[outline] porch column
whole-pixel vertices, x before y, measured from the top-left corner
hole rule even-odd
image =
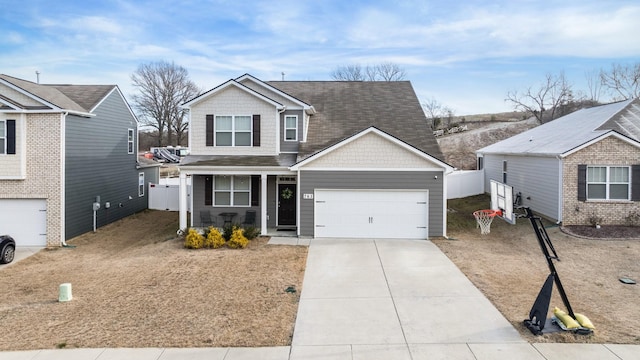
[[[261,197],[260,201],[261,207],[260,206],[261,216],[261,234],[266,236],[267,232],[267,174],[261,174],[261,191],[260,193]]]
[[[187,227],[187,189],[186,174],[180,171],[179,178],[179,230],[185,231]]]

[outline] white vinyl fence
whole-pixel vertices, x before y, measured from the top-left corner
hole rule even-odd
[[[484,193],[484,176],[482,170],[457,170],[447,176],[447,199],[451,199],[462,198],[470,196],[477,195]]]
[[[161,178],[161,184],[157,184],[149,183],[149,209],[171,211],[179,211],[179,185],[169,185]],[[187,183],[187,205],[188,211],[191,211],[191,185]]]

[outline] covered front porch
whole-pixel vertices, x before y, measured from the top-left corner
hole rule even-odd
[[[228,224],[238,224],[242,226],[252,226],[258,228],[263,235],[282,236],[298,236],[298,210],[299,206],[297,177],[296,173],[285,169],[272,170],[245,169],[241,170],[199,169],[181,168],[180,177],[180,187],[179,222],[180,229],[184,231],[189,224],[193,227],[204,227],[213,226],[221,228]],[[186,186],[189,176],[192,184],[191,213],[188,212]]]

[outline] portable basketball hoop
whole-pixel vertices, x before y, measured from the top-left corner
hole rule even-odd
[[[480,210],[473,212],[473,214],[481,230],[481,235],[490,234],[490,226],[495,216],[502,216],[502,210],[495,210],[487,209],[485,210]]]

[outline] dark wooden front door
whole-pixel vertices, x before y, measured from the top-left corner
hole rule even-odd
[[[296,184],[278,184],[278,226],[296,226]]]

